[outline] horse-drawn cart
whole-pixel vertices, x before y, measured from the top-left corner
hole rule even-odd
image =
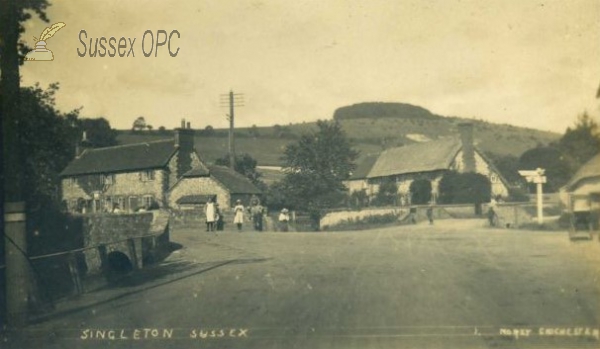
[[[599,224],[600,202],[598,199],[600,195],[598,194],[581,195],[571,194],[569,211],[570,219],[569,237],[571,240],[582,239],[593,239],[593,234],[599,230]]]

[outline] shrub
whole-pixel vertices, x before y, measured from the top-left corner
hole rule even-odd
[[[351,219],[344,220],[337,224],[332,226],[328,226],[326,230],[342,231],[343,230],[360,230],[369,229],[377,226],[386,225],[397,222],[398,220],[398,215],[394,213],[386,213],[388,214],[377,215],[373,215],[365,217],[361,219]]]
[[[374,205],[379,206],[395,205],[397,197],[397,186],[394,180],[390,179],[385,179],[379,187],[379,190],[374,200]]]
[[[474,173],[460,173],[452,171],[454,172],[449,172],[442,177],[439,184],[439,202],[445,204],[458,204],[473,203],[477,204],[491,201],[490,200],[491,194],[491,184],[488,178],[482,174]]]
[[[426,179],[417,179],[411,183],[410,187],[411,199],[411,203],[419,205],[420,204],[427,204],[431,199],[431,193],[432,189],[431,182]]]

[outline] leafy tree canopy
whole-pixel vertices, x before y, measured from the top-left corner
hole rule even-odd
[[[430,181],[426,179],[417,179],[411,183],[410,187],[411,199],[411,203],[418,205],[427,204],[431,200],[431,196],[432,186]]]
[[[440,181],[439,186],[439,202],[443,204],[449,204],[482,203],[490,201],[491,191],[491,184],[488,178],[484,175],[477,173],[460,173],[453,171],[445,174]]]
[[[397,185],[393,179],[386,179],[380,184],[379,189],[376,195],[374,200],[374,204],[380,206],[390,205],[394,205],[396,202],[398,194],[398,189]]]
[[[545,173],[547,178],[547,182],[544,187],[544,190],[550,192],[555,192],[570,179],[574,171],[569,156],[565,155],[557,146],[544,146],[540,147],[534,148],[523,153],[519,160],[519,170],[533,170],[539,168],[545,169]]]
[[[75,126],[80,130],[86,132],[87,141],[92,148],[98,148],[117,145],[118,143],[116,139],[117,131],[111,128],[109,121],[102,117],[97,118],[91,118],[77,119],[75,122]]]
[[[574,128],[568,128],[563,136],[558,143],[560,149],[568,158],[572,163],[571,165],[575,170],[589,160],[600,151],[600,129],[597,122],[585,112],[577,117]]]
[[[347,180],[355,166],[354,162],[359,154],[352,147],[349,140],[337,121],[317,121],[317,131],[302,135],[298,141],[287,146],[283,158],[287,172],[283,185],[288,198],[297,209],[308,212],[317,224],[324,209],[337,206],[344,200],[346,189],[342,181]]]
[[[245,176],[261,189],[264,189],[264,183],[260,180],[261,174],[256,170],[257,162],[250,154],[244,153],[245,154],[236,155],[235,167],[234,170],[239,173]],[[230,163],[229,155],[226,154],[222,157],[215,160],[215,164],[217,165],[229,167]]]

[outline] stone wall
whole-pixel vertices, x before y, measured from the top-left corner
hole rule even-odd
[[[392,213],[397,215],[401,215],[409,210],[397,207],[382,207],[380,208],[369,208],[358,211],[342,211],[330,212],[323,216],[320,221],[320,225],[323,229],[328,226],[333,226],[347,220],[352,219],[354,220],[363,219],[370,216],[379,216],[388,214]]]
[[[155,225],[153,226],[157,216],[168,216],[168,213],[160,211],[126,214],[91,214],[83,216],[83,231],[84,247],[95,247],[105,245],[103,253],[100,248],[92,248],[84,251],[88,273],[97,273],[101,271],[102,259],[101,253],[109,254],[110,252],[117,251],[124,253],[134,265],[141,266],[141,262],[143,258],[142,239],[138,239],[135,243],[135,249],[131,249],[131,243],[125,239],[135,238],[157,234],[160,229]],[[166,226],[167,221],[160,225]]]
[[[498,218],[498,226],[506,228],[518,228],[524,225],[534,222],[536,218],[529,214],[525,208],[525,206],[533,206],[529,204],[503,204],[501,205],[497,205],[495,211]],[[487,213],[488,209],[486,205],[484,208],[484,212]]]

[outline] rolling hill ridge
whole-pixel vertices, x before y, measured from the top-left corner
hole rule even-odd
[[[378,153],[387,148],[432,140],[454,137],[458,134],[457,125],[468,121],[474,125],[474,137],[476,145],[484,152],[494,155],[510,155],[519,156],[525,151],[539,145],[545,145],[558,139],[560,134],[505,124],[496,124],[481,120],[456,117],[448,117],[434,114],[424,108],[408,104],[398,103],[368,102],[337,108],[332,117],[339,122],[358,150],[364,155]],[[264,127],[235,128],[237,153],[248,153],[258,160],[259,165],[270,166],[282,165],[281,156],[286,145],[296,140],[303,133],[316,130],[316,122],[304,122],[302,123]],[[195,146],[206,161],[211,162],[227,153],[227,129],[196,130]],[[119,131],[117,139],[122,144],[148,141],[172,137],[172,131],[146,131],[134,133],[130,131]]]

